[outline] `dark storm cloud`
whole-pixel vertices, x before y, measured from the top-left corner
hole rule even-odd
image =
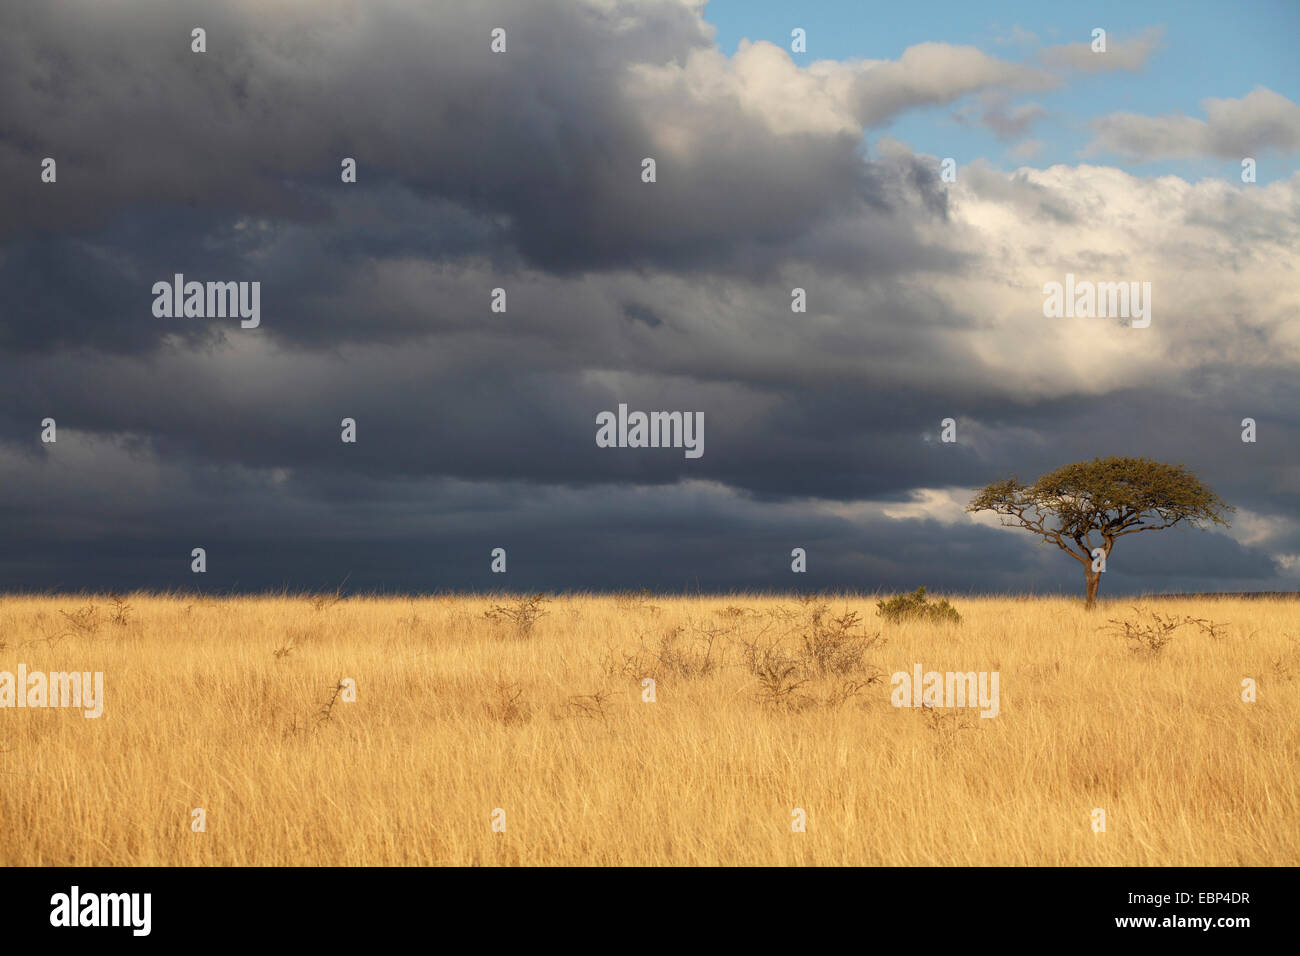
[[[645,263],[687,268],[730,259],[734,245],[758,246],[789,241],[847,201],[886,202],[855,153],[857,137],[847,132],[774,134],[758,115],[731,102],[683,104],[684,91],[654,94],[656,110],[692,109],[709,127],[691,130],[682,154],[660,153],[656,188],[640,182],[641,159],[657,153],[653,120],[626,93],[629,67],[676,64],[712,42],[707,29],[689,7],[669,0],[598,6],[554,0],[531,3],[434,3],[79,6],[75,29],[50,4],[19,3],[0,42],[0,114],[5,117],[0,175],[18,186],[6,231],[89,227],[141,203],[222,209],[250,216],[317,223],[330,215],[330,201],[309,185],[338,181],[340,158],[356,157],[361,181],[395,175],[411,188],[506,219],[510,239],[535,264],[559,271]],[[60,162],[60,188],[48,191],[30,174],[48,154]],[[902,75],[885,84],[897,110],[920,95]],[[990,83],[1012,68],[980,60],[971,79],[953,82]],[[208,53],[190,53],[189,29],[201,22],[208,31]],[[508,54],[489,53],[489,30],[508,28]]]
[[[6,175],[41,155],[65,155],[68,166],[57,198],[28,193],[12,228],[80,224],[138,202],[199,203],[256,214],[294,217],[315,208],[309,198],[284,186],[284,179],[337,181],[340,156],[356,154],[362,166],[400,172],[407,181],[489,205],[534,192],[530,187],[565,170],[579,143],[594,141],[597,132],[628,134],[617,116],[613,77],[629,61],[660,62],[706,42],[700,22],[684,7],[671,2],[638,4],[636,19],[624,24],[572,3],[447,3],[81,4],[59,7],[33,2],[8,6],[2,44]],[[509,58],[492,57],[486,48],[490,28],[509,25],[515,38]],[[208,30],[208,53],[190,53],[190,30],[200,24]],[[583,170],[567,168],[567,177],[578,182]]]
[[[948,266],[953,256],[912,236],[916,208],[943,218],[946,197],[916,162],[863,163],[851,131],[774,133],[760,114],[728,99],[698,104],[670,85],[642,111],[626,89],[630,66],[671,66],[710,46],[709,30],[687,6],[665,0],[600,7],[568,2],[462,4],[76,6],[75,29],[49,4],[18,4],[0,35],[0,166],[11,214],[1,220],[0,279],[22,292],[0,320],[0,345],[17,350],[92,347],[125,352],[154,346],[162,335],[203,336],[191,326],[158,323],[147,309],[149,285],[171,277],[261,280],[276,320],[267,332],[323,344],[432,332],[453,304],[435,299],[415,304],[374,282],[374,263],[409,258],[441,262],[471,255],[566,272],[624,266],[766,274],[790,254],[869,274]],[[895,109],[1017,73],[995,61],[977,59],[936,89],[916,89],[916,65],[877,70]],[[658,149],[651,107],[670,116],[693,115],[682,149]],[[339,184],[339,159],[356,157],[361,181],[348,189]],[[509,53],[489,53],[488,30],[503,23],[509,30]],[[59,182],[53,188],[33,175],[47,154],[59,162]],[[190,53],[189,30],[200,22],[208,31],[208,53]],[[659,182],[640,182],[641,158],[659,153]]]
[[[624,313],[630,320],[640,322],[651,328],[659,327],[663,324],[661,319],[654,313],[653,309],[634,303],[624,305]]]
[[[76,547],[35,532],[50,530],[26,501],[24,514],[4,514],[5,524],[24,536],[0,541],[0,572],[30,588],[151,586],[184,589],[332,589],[344,580],[354,590],[642,588],[677,590],[782,589],[911,589],[920,584],[964,592],[1043,590],[1076,593],[1081,566],[1054,548],[1034,546],[1019,534],[933,521],[895,521],[877,513],[857,520],[838,516],[811,502],[774,506],[698,482],[653,489],[595,488],[585,491],[527,484],[371,479],[266,479],[253,473],[165,467],[175,480],[155,489],[157,500],[123,507],[127,521],[108,535],[92,524],[78,524]],[[1106,589],[1114,595],[1192,587],[1258,589],[1273,573],[1266,559],[1221,536],[1173,532],[1161,542],[1132,539],[1116,551]],[[57,514],[82,489],[72,481],[40,492],[39,507]],[[200,581],[188,571],[190,548],[205,547],[209,573]],[[491,550],[505,547],[510,569],[505,579],[489,571]],[[805,547],[810,564],[806,576],[790,573],[791,548]],[[91,492],[95,502],[141,489],[126,483]],[[101,451],[87,466],[113,469],[117,456]],[[132,514],[149,519],[131,524]]]

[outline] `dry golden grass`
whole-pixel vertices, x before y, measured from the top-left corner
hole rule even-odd
[[[919,865],[1295,865],[1300,858],[1300,604],[1278,600],[1146,601],[1146,608],[1226,624],[1217,637],[1189,624],[1160,652],[1135,653],[1122,635],[1104,630],[1108,618],[1136,618],[1130,602],[1108,603],[1089,615],[1076,600],[953,599],[965,620],[959,627],[881,623],[870,596],[830,597],[822,621],[856,610],[863,624],[851,632],[883,638],[820,673],[797,662],[816,606],[793,597],[622,598],[575,595],[548,600],[528,636],[504,616],[484,617],[502,597],[352,598],[336,603],[295,596],[217,600],[133,594],[122,624],[104,595],[0,598],[0,670],[103,671],[106,703],[99,720],[72,710],[0,709],[0,865],[782,864]],[[891,707],[889,675],[919,662],[928,670],[1000,671],[1001,713],[997,718]],[[768,660],[794,662],[767,688],[751,666],[775,638]],[[320,716],[342,677],[357,681],[357,699]],[[642,702],[642,677],[657,679],[655,703]],[[191,832],[191,809],[207,812],[207,832]],[[1092,808],[1107,812],[1107,833],[1091,831]],[[1258,681],[1258,702],[1240,699],[1245,677]],[[807,812],[807,832],[791,832],[794,808]],[[506,832],[491,830],[495,808],[506,811]],[[67,617],[90,604],[97,610],[78,624]]]

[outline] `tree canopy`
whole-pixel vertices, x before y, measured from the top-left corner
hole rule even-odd
[[[1003,526],[1021,527],[1060,547],[1085,566],[1088,607],[1094,604],[1099,578],[1095,550],[1101,548],[1102,558],[1108,557],[1116,539],[1136,532],[1165,529],[1181,523],[1201,528],[1216,524],[1227,526],[1226,514],[1234,510],[1184,465],[1172,465],[1140,457],[1108,457],[1066,465],[1026,485],[1013,476],[989,484],[972,499],[967,512],[992,511],[1002,517]]]

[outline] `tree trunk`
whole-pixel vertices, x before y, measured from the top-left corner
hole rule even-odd
[[[1086,583],[1086,598],[1085,609],[1093,609],[1096,604],[1098,591],[1100,580],[1100,572],[1092,570],[1091,565],[1085,569]]]

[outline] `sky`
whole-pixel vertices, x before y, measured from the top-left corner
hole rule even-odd
[[[1294,46],[1300,31],[1300,4],[1290,0],[1247,0],[1229,5],[1221,2],[1104,0],[994,3],[936,2],[915,9],[847,0],[823,0],[805,5],[773,0],[711,0],[705,11],[721,50],[732,55],[742,41],[764,41],[789,47],[791,29],[805,30],[806,53],[790,53],[793,61],[804,68],[816,60],[895,59],[908,47],[929,42],[969,45],[1010,62],[1060,64],[1059,47],[1091,38],[1093,28],[1106,29],[1108,42],[1145,52],[1127,69],[1101,70],[1071,77],[1070,82],[991,106],[1028,108],[1001,128],[979,121],[988,105],[975,98],[969,103],[936,105],[898,116],[887,131],[916,150],[966,161],[981,157],[1012,171],[1027,162],[1038,169],[1058,163],[1103,162],[1136,175],[1174,174],[1193,181],[1205,177],[1238,178],[1240,158],[1198,154],[1147,156],[1113,148],[1120,144],[1110,138],[1097,143],[1087,123],[1118,111],[1156,117],[1178,114],[1203,119],[1206,99],[1241,99],[1260,86],[1293,99],[1300,82]],[[1258,183],[1287,178],[1295,168],[1293,153],[1273,153],[1258,171]],[[1032,120],[1032,127],[1018,134],[1013,120]]]
[[[979,486],[1101,456],[1134,454],[1187,465],[1236,508],[1230,527],[1130,535],[1109,558],[1101,594],[1300,589],[1300,140],[1294,3],[956,4],[654,0],[175,2],[13,2],[0,13],[0,591],[88,589],[435,591],[460,590],[932,590],[961,593],[1080,593],[1081,567],[1054,548],[964,508]],[[597,416],[620,407],[703,416],[702,455],[675,448],[601,447]],[[1046,284],[1079,281],[1150,283],[1149,325],[1127,316],[1045,316]],[[154,289],[179,273],[188,281],[259,283],[258,317],[169,314]],[[792,549],[806,550],[806,572],[792,572]]]

